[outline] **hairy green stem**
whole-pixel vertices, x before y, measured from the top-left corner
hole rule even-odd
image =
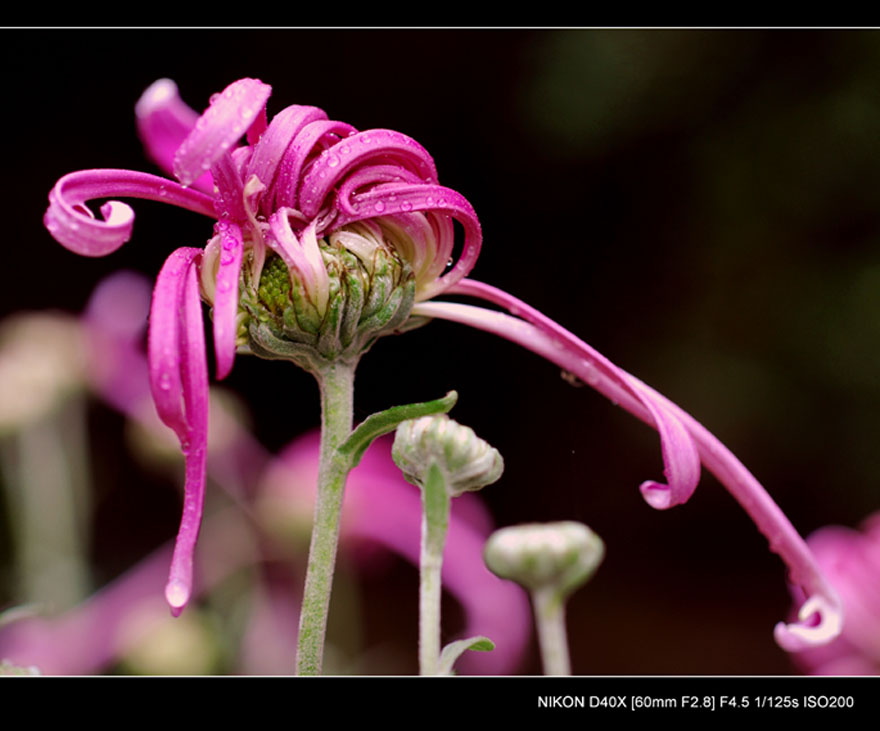
[[[532,594],[544,675],[571,675],[565,617],[565,600],[554,586],[534,590]]]
[[[353,384],[356,364],[337,360],[326,365],[317,376],[321,392],[322,424],[318,486],[304,594],[300,620],[296,671],[298,675],[317,675],[321,674],[328,613],[339,534],[339,523],[345,484],[350,464],[338,454],[337,449],[348,437],[351,432],[353,416]]]
[[[444,545],[448,527],[450,500],[445,476],[436,462],[432,462],[428,470],[425,484],[422,491],[423,515],[420,557],[419,662],[421,675],[435,675],[439,673],[441,646],[441,608],[442,586],[441,577]]]

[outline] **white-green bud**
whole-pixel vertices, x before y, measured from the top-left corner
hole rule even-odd
[[[484,550],[484,557],[487,567],[499,577],[515,581],[531,591],[555,587],[562,595],[567,595],[586,582],[592,575],[604,557],[604,544],[600,537],[585,525],[571,521],[543,524],[527,524],[500,529],[491,535]]]
[[[475,491],[498,480],[503,472],[503,460],[499,452],[477,436],[471,428],[464,426],[443,414],[423,417],[402,423],[397,429],[392,454],[394,460],[408,481],[419,486],[424,486],[430,465],[435,462],[444,473],[450,495],[454,497],[468,491]]]

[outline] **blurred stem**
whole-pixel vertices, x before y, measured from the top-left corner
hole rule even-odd
[[[322,422],[319,475],[314,518],[298,638],[297,675],[317,675],[321,674],[328,613],[339,534],[339,522],[345,484],[350,464],[348,460],[340,457],[337,449],[348,437],[351,432],[353,417],[353,385],[356,364],[334,361],[323,368],[317,376],[321,392]]]
[[[420,559],[420,573],[419,662],[421,675],[438,675],[441,647],[441,609],[442,587],[441,577],[444,546],[448,527],[450,501],[445,475],[436,462],[432,462],[428,469],[426,481],[422,491],[423,514]]]
[[[532,594],[544,675],[571,675],[565,617],[565,602],[560,593],[554,586],[534,590]]]
[[[85,540],[88,530],[90,480],[89,475],[85,405],[83,399],[71,396],[60,410],[26,425],[14,436],[6,454],[10,456],[9,483],[12,504],[17,507],[12,522],[15,535],[18,570],[18,601],[49,604],[54,612],[73,607],[88,594],[89,584]]]

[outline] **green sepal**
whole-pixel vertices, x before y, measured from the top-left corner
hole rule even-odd
[[[488,638],[484,636],[476,636],[469,638],[456,641],[449,644],[442,650],[438,670],[438,675],[451,675],[453,672],[453,666],[460,656],[469,650],[484,652],[495,650],[495,644]]]
[[[357,466],[366,450],[375,439],[394,430],[402,422],[428,415],[448,412],[456,403],[458,396],[457,391],[450,391],[446,396],[432,401],[396,406],[371,415],[360,424],[337,450],[338,454],[349,461],[349,470]]]

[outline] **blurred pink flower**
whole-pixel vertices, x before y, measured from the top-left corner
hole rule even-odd
[[[151,624],[133,621],[155,609],[172,548],[170,544],[159,549],[76,608],[56,618],[26,617],[0,629],[0,656],[22,666],[36,665],[44,674],[92,674],[105,669],[139,643]],[[492,653],[470,653],[458,662],[459,669],[472,673],[509,674],[517,669],[531,636],[530,610],[524,592],[486,571],[482,561],[482,547],[494,524],[478,496],[468,495],[457,501],[450,522],[443,581],[462,606],[467,619],[466,635],[490,635],[498,645]],[[279,519],[301,520],[307,532],[312,514],[319,455],[319,436],[313,433],[294,440],[277,459],[273,457],[217,403],[211,413],[215,423],[206,466],[214,481],[243,503],[249,514],[255,498],[263,535]],[[143,276],[122,271],[98,284],[81,319],[92,362],[86,370],[95,394],[161,439],[166,436],[150,405],[146,359],[140,348],[149,307],[149,286]],[[390,456],[390,438],[374,442],[350,477],[346,499],[349,505],[344,515],[342,548],[363,564],[377,548],[392,551],[417,566],[419,557],[421,506],[418,490],[404,480]],[[296,649],[297,601],[283,587],[266,584],[260,591],[241,658],[248,673],[292,672]],[[193,587],[196,594],[208,591],[232,572],[265,559],[252,521],[233,508],[207,519],[201,539],[200,581]],[[267,654],[266,628],[271,632],[271,652]]]
[[[177,433],[186,459],[186,501],[165,596],[176,613],[188,600],[192,578],[192,556],[202,510],[207,432],[207,369],[199,290],[212,307],[218,378],[229,373],[236,349],[239,283],[247,252],[252,282],[258,280],[267,251],[274,251],[303,281],[307,298],[325,305],[329,286],[316,237],[333,234],[358,238],[343,228],[354,223],[392,230],[398,254],[407,259],[416,275],[415,315],[449,319],[497,334],[522,345],[568,371],[659,431],[666,483],[648,479],[640,487],[644,499],[654,508],[665,509],[687,502],[698,482],[701,462],[729,489],[789,567],[790,579],[804,589],[807,599],[796,623],[776,625],[776,640],[787,649],[828,641],[840,631],[839,601],[798,533],[756,479],[727,448],[691,416],[526,303],[490,285],[465,278],[476,262],[483,236],[472,206],[457,192],[439,185],[433,158],[413,139],[388,129],[359,132],[349,124],[329,120],[320,108],[292,105],[268,120],[265,107],[272,89],[256,79],[240,79],[215,96],[202,116],[183,104],[172,81],[158,81],[146,91],[137,105],[138,127],[151,158],[180,181],[126,170],[85,170],[63,176],[50,193],[45,225],[58,241],[77,253],[98,257],[116,249],[130,238],[134,214],[127,205],[112,201],[101,208],[104,220],[96,219],[85,203],[98,198],[125,196],[169,202],[215,219],[214,234],[204,249],[183,248],[171,255],[160,273],[153,295],[149,344],[151,390],[161,419]],[[506,309],[511,315],[459,303],[428,301],[443,293],[472,296]],[[447,272],[447,264],[455,248],[453,219],[464,228],[460,257]],[[246,133],[248,145],[235,146]]]
[[[841,597],[846,620],[841,635],[829,644],[793,653],[792,658],[806,673],[817,675],[880,675],[880,511],[867,519],[858,531],[840,526],[823,527],[806,539],[818,562]]]

